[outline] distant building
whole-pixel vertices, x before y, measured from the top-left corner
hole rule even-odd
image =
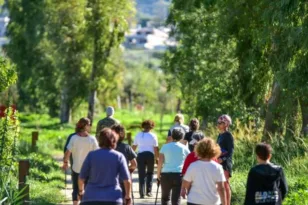
[[[168,47],[177,45],[176,44],[174,40],[169,39],[169,35],[170,29],[166,28],[153,28],[145,27],[147,28],[130,29],[130,33],[126,35],[126,39],[124,43],[124,47],[130,49],[139,49],[158,50],[166,50]]]
[[[0,47],[1,47],[9,42],[8,38],[6,36],[6,32],[7,26],[10,20],[9,17],[5,16],[4,17],[0,17]]]

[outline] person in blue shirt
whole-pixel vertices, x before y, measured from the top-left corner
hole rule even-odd
[[[123,154],[115,150],[119,136],[109,128],[104,128],[100,133],[98,139],[100,149],[90,152],[87,156],[83,164],[79,177],[79,196],[82,197],[82,201],[81,205],[123,205],[122,192],[119,179],[123,180],[125,191],[125,196],[124,203],[127,205],[131,205],[131,180],[126,160]],[[87,180],[87,184],[85,187],[84,185]]]
[[[170,200],[171,191],[172,191],[172,195],[171,199],[172,205],[179,205],[181,201],[180,195],[181,191],[182,176],[181,174],[185,159],[190,152],[186,146],[179,142],[184,136],[184,131],[181,129],[174,128],[171,134],[172,142],[163,145],[160,151],[158,164],[157,169],[157,178],[161,185],[161,205],[167,205]]]

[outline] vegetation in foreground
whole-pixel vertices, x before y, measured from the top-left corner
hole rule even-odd
[[[20,144],[22,148],[20,153],[31,160],[31,169],[29,179],[31,193],[31,200],[36,204],[56,204],[64,200],[59,191],[64,188],[64,176],[58,165],[53,158],[53,156],[62,156],[62,149],[67,136],[74,131],[74,125],[70,124],[60,125],[58,119],[51,118],[47,115],[21,114],[20,118],[21,122],[21,133]],[[308,181],[306,177],[308,170],[308,155],[307,157],[308,146],[307,139],[296,137],[287,142],[282,136],[276,136],[272,138],[271,144],[274,150],[272,161],[284,167],[289,185],[290,191],[284,203],[286,205],[308,205]],[[243,204],[247,174],[249,170],[256,162],[254,152],[255,144],[261,141],[261,132],[243,125],[238,122],[232,130],[235,138],[234,169],[233,178],[231,178],[232,196],[232,204],[237,205]],[[131,131],[133,136],[140,129],[135,127],[139,125],[143,119],[153,118],[157,125],[154,131],[158,135],[160,144],[164,144],[166,135],[165,131],[172,125],[173,115],[164,115],[162,126],[159,124],[160,117],[158,114],[142,112],[129,112],[124,110],[117,112],[115,117],[121,121],[127,128],[133,127],[127,131]],[[30,147],[29,148],[31,132],[37,130],[40,132],[38,144],[38,153],[29,153]],[[217,131],[212,124],[205,131],[207,136],[213,137],[215,139],[217,135]],[[95,125],[98,119],[98,117],[93,124]],[[160,126],[163,131],[160,133]]]

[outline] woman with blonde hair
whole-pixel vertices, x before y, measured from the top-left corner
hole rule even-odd
[[[172,142],[173,140],[171,136],[173,129],[181,129],[184,133],[185,135],[188,131],[189,133],[189,128],[188,126],[184,124],[184,115],[180,113],[179,113],[175,115],[174,121],[174,125],[169,129],[167,139],[167,143]]]
[[[184,199],[188,195],[187,204],[190,205],[199,205],[203,204],[212,205],[220,205],[218,204],[226,205],[226,195],[224,185],[225,180],[224,172],[222,166],[214,161],[212,160],[218,157],[221,153],[219,145],[209,138],[205,138],[197,143],[195,150],[199,160],[193,163],[189,166],[183,179],[182,187],[181,191],[181,195]]]

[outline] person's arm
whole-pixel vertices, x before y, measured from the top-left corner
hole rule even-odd
[[[67,149],[64,155],[62,169],[65,170],[68,168],[68,161],[71,154],[71,151]]]
[[[227,204],[226,197],[226,191],[224,186],[224,182],[218,182],[216,183],[217,185],[217,190],[221,200],[222,205],[226,205]]]
[[[280,184],[280,188],[279,186],[281,193],[282,199],[283,201],[288,191],[288,187],[284,173],[283,169],[281,167],[281,173]]]
[[[75,133],[71,134],[70,134],[67,139],[64,147],[64,155],[67,150],[67,147],[69,143],[71,138],[72,138],[73,135],[75,135]]]
[[[158,161],[159,159],[159,148],[158,147],[154,147],[155,160]]]
[[[137,167],[137,162],[135,157],[134,159],[130,160],[129,170],[131,174]]]
[[[95,133],[96,138],[98,138],[100,131],[101,124],[100,126],[101,122],[100,124],[101,121],[100,120],[97,124],[96,131],[96,135]]]
[[[80,200],[84,194],[85,182],[85,180],[89,178],[91,166],[90,162],[91,160],[91,151],[86,157],[83,163],[79,174],[78,181],[78,189],[79,187],[78,194]]]
[[[83,179],[79,177],[78,180],[78,188],[79,188],[78,192],[79,200],[81,200],[81,199],[84,194],[84,189],[85,179]]]
[[[120,167],[119,171],[119,175],[122,180],[123,178],[125,193],[126,193],[125,196],[126,204],[131,204],[131,184],[130,175],[127,164],[126,159],[125,160],[124,155],[120,155],[119,162]]]
[[[139,133],[135,136],[132,147],[133,151],[137,151],[136,150],[138,146],[138,140],[139,136],[138,138],[139,134]]]
[[[159,156],[159,158],[157,168],[157,179],[160,181],[162,167],[165,160],[164,154],[160,153]]]
[[[181,191],[181,195],[185,200],[186,196],[187,195],[188,195],[190,189],[192,184],[193,183],[185,180],[182,181]]]
[[[166,142],[167,143],[168,143],[172,141],[171,132],[170,128],[168,131]]]
[[[131,185],[132,187],[131,183],[131,180],[129,179],[127,180],[122,181],[124,182],[125,195],[126,205],[130,205],[131,203]]]

